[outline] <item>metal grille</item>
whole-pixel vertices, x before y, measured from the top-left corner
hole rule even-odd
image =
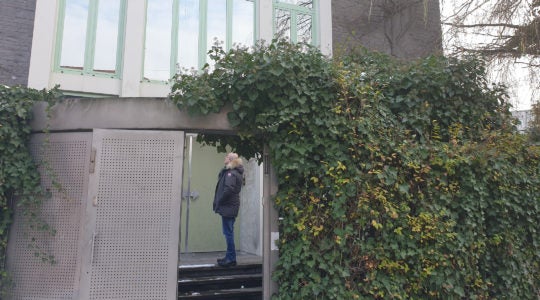
[[[39,230],[35,231],[24,225],[24,217],[17,211],[10,236],[8,254],[8,267],[13,277],[14,284],[13,293],[13,299],[76,299],[79,282],[80,258],[80,249],[79,244],[81,232],[80,224],[84,209],[83,204],[86,198],[88,179],[88,166],[92,137],[91,133],[64,133],[49,135],[50,143],[44,143],[45,136],[41,134],[33,135],[30,146],[34,159],[39,165],[39,169],[42,179],[42,185],[51,192],[52,197],[43,200],[40,217],[57,232],[54,236]],[[32,238],[36,240],[35,245],[47,255],[52,255],[56,263],[43,262],[41,258],[35,256],[38,250],[28,247]],[[51,173],[62,188],[60,191],[54,187],[50,177]]]
[[[183,136],[180,132],[153,132],[105,130],[96,130],[94,134],[94,144],[98,145],[96,161],[96,191],[90,191],[91,196],[95,193],[95,229],[93,233],[93,245],[91,253],[89,287],[89,299],[174,299],[176,295],[176,281],[180,194]]]

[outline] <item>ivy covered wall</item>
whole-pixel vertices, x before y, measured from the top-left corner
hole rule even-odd
[[[230,145],[240,153],[249,157],[261,151],[263,143],[269,145],[280,188],[274,201],[283,219],[280,224],[280,258],[274,278],[279,284],[279,299],[537,299],[540,289],[540,147],[532,143],[527,135],[517,134],[510,114],[504,87],[487,82],[483,61],[474,58],[458,59],[433,57],[406,63],[397,61],[385,55],[360,50],[331,60],[310,47],[277,42],[270,45],[259,45],[253,49],[241,49],[226,53],[215,47],[212,54],[216,66],[201,73],[179,75],[170,97],[182,109],[195,114],[206,114],[219,111],[228,104],[233,108],[227,117],[239,134],[235,137],[205,135],[200,138],[208,144]]]
[[[19,87],[11,87],[0,85],[0,299],[4,294],[10,283],[10,278],[5,268],[5,261],[9,229],[12,219],[14,206],[18,205],[21,209],[22,215],[31,226],[52,233],[51,229],[37,217],[37,212],[41,200],[45,194],[40,185],[40,177],[35,164],[28,148],[31,130],[29,122],[32,117],[32,109],[35,103],[42,101],[51,104],[59,98],[58,90],[54,89],[50,91],[40,91]],[[51,259],[50,254],[35,249],[35,256],[41,256],[44,261]],[[32,236],[28,236],[29,247],[33,245]]]

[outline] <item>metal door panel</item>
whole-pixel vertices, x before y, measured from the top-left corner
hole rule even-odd
[[[32,230],[19,209],[15,210],[14,222],[11,229],[7,257],[7,265],[14,282],[12,299],[78,299],[80,267],[80,244],[82,229],[80,225],[83,217],[87,195],[88,173],[90,152],[92,139],[92,133],[52,133],[33,135],[29,146],[32,154],[38,166],[42,181],[42,186],[51,192],[51,197],[43,200],[42,208],[38,209],[40,218],[55,230],[56,234],[52,235],[42,230]],[[43,262],[41,257],[35,255],[41,252],[46,255],[53,255],[55,263]],[[40,249],[28,247],[32,238],[36,241],[34,245]],[[55,187],[50,177],[54,177],[56,182],[61,188]]]
[[[176,299],[181,188],[181,177],[184,137],[183,132],[108,130],[95,129],[93,139],[93,145],[95,152],[95,171],[90,175],[85,224],[82,270],[81,277],[81,299]]]

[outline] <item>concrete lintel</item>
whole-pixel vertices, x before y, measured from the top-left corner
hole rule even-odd
[[[162,98],[74,98],[63,100],[52,107],[50,112],[51,118],[47,118],[46,109],[47,103],[37,103],[34,108],[34,117],[31,123],[32,131],[43,131],[49,123],[49,130],[56,131],[90,130],[94,128],[113,129],[149,129],[182,130],[198,132],[207,132],[234,133],[227,119],[227,113],[231,109],[224,109],[220,113],[194,117],[185,112],[180,110],[172,103]]]

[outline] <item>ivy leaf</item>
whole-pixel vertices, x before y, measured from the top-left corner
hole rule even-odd
[[[241,123],[241,119],[240,118],[237,114],[238,113],[232,112],[228,112],[227,115],[230,124],[234,129],[234,127],[238,127]]]
[[[399,191],[404,194],[408,193],[410,188],[409,184],[400,184],[399,187]]]

